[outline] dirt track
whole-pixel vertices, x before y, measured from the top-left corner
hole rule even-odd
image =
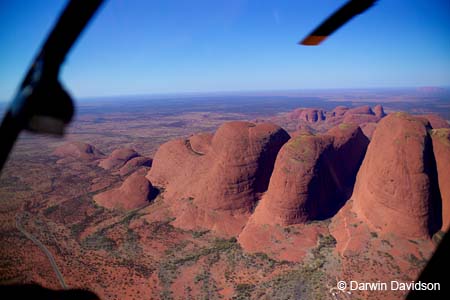
[[[40,248],[46,255],[63,289],[68,289],[68,287],[65,282],[64,278],[59,269],[51,253],[46,247],[43,243],[42,243],[30,233],[25,230],[20,222],[20,218],[16,216],[16,228],[23,234]]]

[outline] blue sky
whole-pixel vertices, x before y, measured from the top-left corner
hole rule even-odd
[[[450,86],[450,2],[446,0],[380,0],[376,6],[354,19],[318,47],[298,46],[298,42],[326,17],[346,1],[335,0],[255,1],[233,0],[220,1],[206,0],[177,1],[169,0],[151,0],[143,1],[108,0],[71,51],[63,68],[62,79],[68,90],[76,97],[86,97],[137,94],[252,90],[432,86]],[[66,1],[54,0],[42,1],[0,0],[0,101],[11,99],[24,73]]]

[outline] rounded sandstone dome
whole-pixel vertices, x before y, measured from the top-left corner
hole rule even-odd
[[[129,176],[122,184],[120,187],[109,190],[98,194],[94,196],[94,201],[99,205],[109,209],[130,210],[141,207],[147,204],[153,188],[152,184],[145,178],[145,174],[141,171],[137,171]]]
[[[121,167],[132,158],[140,156],[136,151],[130,148],[121,148],[113,151],[107,158],[100,161],[99,166],[104,169],[109,170],[119,168]]]
[[[74,142],[69,142],[64,144],[60,146],[54,150],[53,155],[62,158],[76,158],[86,160],[93,160],[101,158],[105,155],[93,146],[87,143],[76,141]]]
[[[402,236],[417,237],[426,237],[436,230],[440,219],[438,190],[435,181],[435,167],[431,139],[428,133],[429,123],[425,119],[412,116],[406,113],[395,113],[387,116],[378,123],[356,181],[353,196],[355,211],[370,224],[378,230],[395,233]]]

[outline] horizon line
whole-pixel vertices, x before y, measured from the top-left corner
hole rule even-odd
[[[190,91],[168,92],[150,92],[146,93],[124,94],[102,95],[77,97],[71,95],[74,100],[85,101],[99,100],[109,98],[120,98],[131,97],[136,98],[145,97],[149,97],[153,98],[158,97],[183,96],[209,96],[214,95],[218,96],[223,95],[262,93],[266,93],[307,92],[334,91],[359,91],[382,90],[421,89],[426,88],[437,88],[439,89],[450,90],[450,85],[425,85],[421,86],[398,86],[376,87],[346,87],[302,88],[272,89],[259,89],[237,90],[227,90],[205,91]],[[0,99],[0,103],[12,103],[11,99],[8,100]]]

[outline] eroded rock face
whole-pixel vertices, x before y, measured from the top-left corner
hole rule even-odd
[[[198,134],[193,135],[187,140],[189,140],[190,146],[192,150],[198,154],[203,155],[209,152],[209,151],[211,147],[211,143],[213,136],[213,134],[209,133],[200,133]]]
[[[442,201],[442,226],[441,230],[448,231],[450,224],[450,128],[442,128],[440,129],[435,129],[431,131],[431,135],[433,143],[433,149],[436,162],[440,194]]]
[[[130,148],[121,148],[115,150],[106,158],[101,161],[100,160],[99,166],[104,169],[108,170],[120,168],[121,167],[131,159],[140,156],[136,151]]]
[[[339,117],[344,115],[349,109],[347,107],[343,106],[339,106],[335,107],[332,111],[332,112],[331,116],[334,117]]]
[[[382,105],[379,104],[375,106],[373,110],[374,113],[377,117],[382,118],[386,116],[385,111],[384,113],[384,109]]]
[[[443,118],[440,116],[436,114],[428,114],[424,115],[419,115],[419,117],[422,117],[426,119],[430,122],[431,126],[433,129],[446,128],[450,128],[450,124]]]
[[[369,106],[365,105],[365,106],[350,108],[343,106],[339,106],[330,111],[327,111],[322,109],[300,108],[286,114],[272,118],[275,123],[280,124],[292,132],[297,130],[304,129],[310,130],[314,132],[325,132],[329,129],[342,123],[354,123],[358,125],[362,125],[366,123],[376,123],[381,119],[386,116],[382,105],[376,105],[373,109]]]
[[[354,209],[361,219],[365,220],[378,231],[385,231],[402,236],[419,237],[428,237],[440,227],[440,198],[435,183],[435,166],[431,139],[427,131],[430,127],[425,119],[411,116],[405,113],[396,113],[388,116],[378,123],[357,178],[352,198],[354,202]]]
[[[369,139],[364,134],[360,127],[355,124],[351,124],[341,123],[341,124],[329,130],[326,134],[332,136],[333,140],[333,150],[330,158],[331,174],[337,187],[336,193],[344,202],[351,196],[357,173],[358,172],[365,155],[369,143]]]
[[[80,159],[85,160],[93,160],[103,158],[104,154],[93,146],[87,143],[81,142],[69,142],[60,146],[54,150],[53,155],[62,158]]]
[[[374,115],[374,113],[371,108],[370,106],[366,105],[362,106],[349,109],[346,113],[347,114],[363,114]]]
[[[330,152],[332,143],[330,138],[326,137],[311,135],[300,135],[290,140],[279,152],[268,190],[260,202],[252,217],[257,223],[264,224],[277,224],[286,225],[304,222],[315,218],[318,214],[316,203],[320,203],[323,199],[327,197],[327,194],[319,195],[313,193],[321,191],[318,182],[319,175],[316,169],[319,160]],[[319,177],[325,182],[330,181],[330,174],[324,172]]]
[[[155,155],[152,168],[148,174],[148,178],[155,184],[165,187],[165,199],[173,204],[173,209],[178,212],[178,217],[174,224],[180,227],[190,229],[194,226],[205,227],[221,232],[228,231],[227,227],[234,227],[224,223],[221,219],[230,218],[235,221],[236,228],[232,230],[235,234],[242,228],[260,194],[266,190],[277,153],[284,143],[289,139],[289,135],[280,127],[269,123],[262,123],[257,125],[247,122],[230,122],[222,125],[213,136],[209,135],[195,135],[188,138],[171,141],[161,146]],[[181,199],[188,199],[188,201],[176,201]]]
[[[176,139],[165,143],[160,146],[153,159],[152,167],[147,176],[147,178],[155,185],[165,187],[167,201],[179,199],[190,193],[193,183],[193,179],[198,177],[197,173],[205,166],[206,162],[204,155],[202,155],[193,151],[189,143],[189,139]]]
[[[383,116],[384,118],[384,113],[383,109],[381,105],[377,105],[376,108],[378,114],[374,113],[374,111],[370,108],[372,107],[365,105],[367,106],[363,106],[350,109],[344,114],[343,122],[346,123],[350,123],[361,124],[371,122],[377,123]]]
[[[297,109],[293,112],[291,113],[290,117],[293,119],[298,119],[308,123],[314,123],[326,120],[325,111],[321,109],[307,108],[300,108],[302,109]]]
[[[343,122],[346,123],[362,124],[365,123],[375,123],[379,121],[381,119],[380,118],[373,114],[346,114],[344,117]]]
[[[283,146],[278,155],[267,193],[262,198],[252,217],[253,221],[260,224],[275,224],[286,225],[303,223],[309,220],[325,219],[333,215],[337,210],[350,196],[357,171],[365,153],[368,141],[358,126],[351,124],[342,124],[323,135],[304,134],[296,136]]]
[[[120,176],[125,176],[135,171],[139,168],[142,167],[150,167],[152,164],[152,159],[147,157],[139,156],[133,158],[129,160],[122,166],[118,172]]]
[[[364,135],[369,138],[369,140],[371,139],[376,128],[377,124],[378,123],[371,122],[367,122],[369,123],[364,123],[360,125],[361,130],[363,131]]]
[[[121,186],[98,194],[94,196],[94,201],[99,205],[109,209],[130,210],[141,207],[147,204],[153,188],[151,183],[145,178],[145,172],[141,171],[137,171],[129,176],[122,184]]]
[[[207,172],[202,178],[196,190],[197,199],[196,204],[209,209],[233,210],[240,209],[250,211],[259,194],[266,190],[277,154],[282,145],[289,139],[289,135],[281,128],[273,124],[265,123],[257,125],[247,122],[231,122],[223,125],[217,130],[212,140],[212,150],[208,156],[210,165]]]

